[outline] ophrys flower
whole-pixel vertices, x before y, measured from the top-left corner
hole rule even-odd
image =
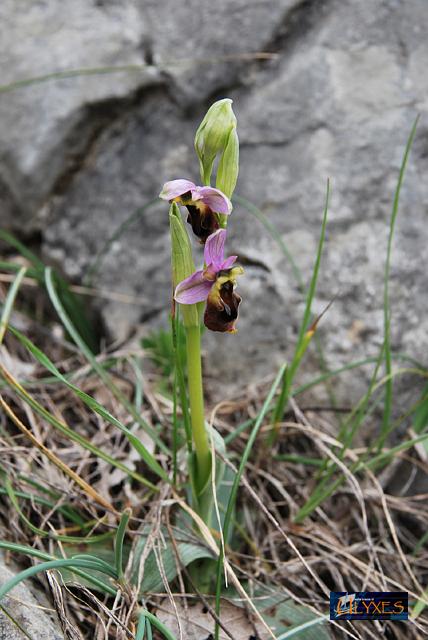
[[[177,285],[174,296],[175,300],[181,304],[189,305],[204,301],[207,302],[204,315],[204,322],[209,330],[232,333],[236,332],[235,324],[238,316],[238,309],[242,298],[235,291],[237,277],[244,272],[241,266],[233,266],[237,260],[237,256],[224,257],[224,248],[226,237],[226,229],[220,229],[208,237],[204,250],[205,268],[197,271]]]
[[[187,220],[191,225],[194,233],[200,239],[201,243],[205,243],[208,237],[220,227],[217,214],[229,215],[232,210],[232,205],[228,197],[218,189],[212,187],[202,186],[197,186],[193,182],[183,179],[177,179],[164,184],[163,188],[159,196],[161,199],[180,204],[186,207],[189,213]]]

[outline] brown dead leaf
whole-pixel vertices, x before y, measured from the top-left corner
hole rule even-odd
[[[177,613],[180,619],[181,631],[183,640],[211,640],[214,636],[214,620],[201,602],[192,606],[188,606],[186,610],[181,602],[175,602],[176,612],[170,601],[165,599],[155,614],[176,637],[180,639],[180,631],[177,619]],[[247,611],[228,602],[223,602],[221,608],[221,620],[229,632],[230,636],[220,629],[220,640],[230,640],[231,635],[236,640],[267,640],[268,635],[259,622],[251,622],[248,618]]]

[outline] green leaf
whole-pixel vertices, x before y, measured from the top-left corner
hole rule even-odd
[[[174,536],[179,558],[178,564],[173,545],[169,537],[169,534],[166,528],[162,528],[161,533],[164,539],[157,547],[157,552],[160,558],[166,578],[170,584],[176,577],[178,572],[177,568],[177,564],[185,567],[196,560],[204,558],[213,558],[212,554],[207,548],[196,542],[194,538],[185,531],[180,529],[174,528]],[[152,592],[159,592],[165,589],[161,574],[159,570],[155,554],[152,549],[145,561],[143,579],[140,591],[141,595]],[[133,561],[131,573],[131,581],[135,584],[137,584],[140,560],[145,548],[150,531],[150,527],[144,527],[133,554]]]
[[[285,640],[292,637],[296,640],[330,640],[330,635],[328,631],[328,615],[324,613],[320,612],[318,616],[309,608],[296,603],[287,596],[282,593],[274,592],[267,587],[256,590],[256,596],[253,601],[255,605],[263,616],[265,620],[275,633],[277,640]]]
[[[128,522],[131,514],[131,509],[127,508],[123,513],[121,517],[119,525],[116,533],[115,544],[115,560],[116,572],[120,581],[123,577],[123,567],[124,563],[123,552],[123,547],[124,539]]]
[[[140,615],[145,616],[147,622],[155,627],[163,636],[167,640],[177,640],[176,638],[158,618],[148,611],[143,609]],[[149,626],[150,630],[148,634],[148,639],[152,637],[151,634],[151,630]]]
[[[31,567],[19,573],[4,584],[0,589],[0,600],[19,583],[42,572],[54,569],[67,568],[84,568],[98,571],[104,573],[114,578],[116,577],[113,571],[107,571],[105,567],[97,562],[89,559],[73,559],[60,559],[48,561]]]
[[[179,208],[176,203],[172,203],[169,211],[169,215],[171,242],[171,256],[172,278],[174,288],[186,278],[195,272],[195,268],[189,236],[182,220]],[[197,305],[192,304],[190,305],[180,305],[183,322],[186,327],[199,326],[199,315]]]
[[[31,547],[10,542],[0,540],[0,549],[5,549],[12,552],[16,552],[28,557],[33,557],[47,561],[56,559],[55,557],[40,551]],[[83,584],[88,584],[99,589],[103,592],[115,596],[116,594],[116,590],[104,581],[78,568],[72,568],[73,573],[82,579]]]
[[[411,611],[411,619],[413,620],[415,619],[423,612],[427,605],[424,601],[428,598],[428,590],[425,590],[423,594],[424,598],[425,599],[418,599]]]
[[[330,635],[327,630],[327,626],[328,614],[315,615],[313,611],[301,605],[297,605],[290,600],[280,604],[276,610],[276,615],[270,618],[265,615],[265,620],[271,627],[275,629],[277,640],[285,640],[292,637],[296,640],[330,640]],[[289,621],[290,625],[283,624],[285,621]]]

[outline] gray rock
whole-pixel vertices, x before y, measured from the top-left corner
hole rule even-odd
[[[34,589],[31,589],[28,581],[19,584],[2,600],[0,614],[0,640],[22,640],[30,638],[34,640],[63,640],[64,636],[61,631],[58,624],[48,612],[46,605],[45,598]],[[0,587],[17,573],[11,569],[11,565],[5,563],[4,555],[0,552]]]
[[[391,271],[392,336],[394,349],[419,357],[428,343],[426,282],[428,185],[428,79],[428,12],[425,0],[366,0],[246,1],[173,3],[169,1],[78,3],[63,26],[61,3],[49,0],[22,16],[10,0],[0,10],[23,38],[8,36],[7,68],[10,80],[52,70],[52,50],[57,59],[56,67],[151,62],[150,69],[138,75],[94,76],[39,85],[0,96],[1,183],[6,194],[3,218],[40,226],[46,259],[60,265],[70,277],[80,282],[109,238],[138,208],[155,198],[164,181],[182,176],[198,181],[198,167],[193,150],[193,135],[209,104],[217,97],[233,97],[241,143],[241,170],[237,193],[258,205],[278,231],[275,239],[240,205],[236,205],[229,225],[229,250],[240,254],[247,271],[240,284],[243,302],[238,335],[206,335],[206,369],[214,395],[272,373],[272,369],[292,354],[304,301],[290,266],[276,240],[284,240],[308,284],[314,262],[328,176],[332,184],[328,231],[314,311],[318,312],[336,295],[337,299],[319,329],[326,358],[331,367],[376,354],[382,341],[382,281],[392,201],[404,147],[417,112],[421,117],[401,196]],[[155,326],[166,321],[170,293],[167,207],[160,202],[150,206],[110,247],[93,282],[99,287],[137,297],[139,305],[120,305],[112,299],[99,304],[107,330],[116,338],[125,338],[141,321]],[[364,376],[352,376],[336,388],[350,402],[362,392]],[[249,60],[244,53],[273,52],[277,58],[266,61]],[[315,356],[306,365],[307,374],[318,367]],[[43,39],[36,35],[44,24]]]
[[[0,191],[3,195],[2,220],[19,229],[31,230],[43,227],[46,223],[52,198],[64,191],[74,172],[83,163],[89,161],[92,144],[104,127],[115,118],[117,104],[126,104],[133,96],[136,89],[155,83],[158,72],[149,67],[144,71],[93,76],[88,75],[36,84],[1,94],[0,105],[0,156],[1,160]],[[6,0],[0,4],[0,22],[2,85],[75,69],[129,65],[141,65],[145,60],[146,45],[143,39],[143,25],[139,11],[132,0],[120,2],[88,2],[80,0],[65,7],[57,0],[29,3],[24,0]]]

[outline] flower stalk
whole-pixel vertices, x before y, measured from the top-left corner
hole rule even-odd
[[[186,328],[186,340],[188,371],[188,387],[192,433],[195,450],[196,466],[193,481],[197,494],[201,493],[209,480],[211,473],[211,456],[207,432],[205,426],[205,421],[203,391],[201,360],[201,335],[199,322],[197,326],[190,326]]]

